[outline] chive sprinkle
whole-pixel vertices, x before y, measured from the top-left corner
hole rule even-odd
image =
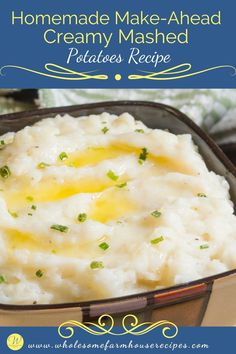
[[[2,146],[5,145],[5,141],[3,140],[1,140],[0,143]]]
[[[138,162],[142,164],[144,160],[145,161],[146,160],[148,155],[148,151],[147,148],[143,147],[145,148],[142,148],[142,150],[139,156],[139,161],[140,161],[142,162]]]
[[[42,162],[38,164],[37,167],[39,169],[46,169],[44,168],[51,166],[49,164]]]
[[[64,233],[67,233],[69,230],[70,229],[66,226],[57,224],[55,224],[51,226],[50,229]]]
[[[40,269],[36,271],[35,275],[39,278],[41,278],[43,275],[42,269],[41,271]]]
[[[161,236],[160,237],[153,239],[150,241],[152,245],[153,244],[157,244],[165,240],[164,239],[164,238],[165,237]]]
[[[68,156],[66,152],[61,152],[59,156],[59,159],[62,161],[66,160],[67,158],[68,160]]]
[[[198,193],[197,195],[198,197],[202,197],[206,198],[208,196],[206,194],[202,193]]]
[[[105,135],[109,130],[109,128],[105,127],[104,126],[101,130]]]
[[[111,170],[110,169],[107,173],[107,177],[108,177],[113,180],[116,181],[118,180],[119,176],[118,176]]]
[[[100,269],[104,268],[104,265],[102,261],[92,261],[90,264],[90,268],[93,269]]]
[[[19,217],[18,216],[18,214],[16,212],[8,211],[11,216],[15,218]]]
[[[159,218],[162,214],[160,211],[156,210],[152,212],[151,215],[157,218]]]
[[[36,210],[37,208],[37,206],[36,205],[32,205],[31,208],[32,210]]]
[[[87,214],[85,213],[80,213],[77,218],[79,222],[85,222],[87,218]]]
[[[105,251],[106,250],[110,247],[109,246],[106,242],[102,242],[104,243],[99,244],[99,246],[101,249]]]
[[[27,196],[26,199],[27,201],[32,202],[34,201],[34,198],[31,196]]]
[[[6,179],[11,176],[11,172],[8,166],[6,164],[4,167],[3,165],[0,169],[0,176],[5,179]]]
[[[6,283],[6,279],[5,276],[1,275],[0,276],[0,284],[5,283]]]
[[[28,216],[33,216],[33,214],[32,213],[28,213]]]
[[[136,129],[135,132],[142,133],[144,133],[144,130],[142,129]]]
[[[127,186],[127,182],[126,182],[116,185],[116,187],[121,188],[123,188]]]
[[[204,249],[208,249],[209,247],[209,245],[207,244],[202,244],[204,245],[200,245],[200,249],[203,250]]]

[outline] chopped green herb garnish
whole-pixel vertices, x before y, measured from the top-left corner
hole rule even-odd
[[[17,216],[19,215],[15,212],[8,211],[11,216],[15,218],[19,217]]]
[[[43,275],[42,269],[41,271],[40,269],[36,271],[35,275],[39,278],[41,278]]]
[[[46,169],[44,168],[51,166],[49,164],[42,162],[38,164],[37,167],[39,169]]]
[[[208,249],[209,247],[209,245],[207,244],[202,244],[204,245],[200,245],[200,249]]]
[[[6,179],[11,176],[11,172],[8,166],[6,164],[4,167],[3,165],[0,169],[0,176],[5,179]]]
[[[1,140],[0,143],[2,146],[5,145],[5,141],[3,140]]]
[[[152,245],[153,244],[157,244],[163,241],[164,241],[164,237],[162,236],[159,237],[154,239],[150,241]]]
[[[127,186],[127,182],[126,182],[116,185],[116,187],[121,188],[123,188]]]
[[[33,214],[32,213],[28,213],[28,216],[33,216]]]
[[[101,261],[92,261],[90,264],[90,268],[93,269],[100,269],[104,268],[103,262]]]
[[[159,218],[162,214],[160,211],[156,210],[152,212],[151,215],[157,218]]]
[[[56,250],[52,249],[54,250],[50,251],[54,254],[56,254]]]
[[[63,161],[69,158],[68,157],[68,156],[66,152],[62,152],[61,154],[60,152],[59,158],[62,162]]]
[[[104,243],[99,244],[99,246],[101,249],[105,251],[106,250],[110,247],[109,246],[106,242],[102,242]]]
[[[34,198],[31,196],[27,196],[26,199],[27,201],[32,202],[34,201]]]
[[[55,224],[51,226],[50,229],[58,231],[63,233],[67,233],[69,230],[70,229],[66,226],[57,224]]]
[[[32,205],[31,208],[32,210],[36,210],[37,208],[37,206],[36,205]]]
[[[139,156],[139,163],[142,164],[144,160],[145,161],[146,160],[148,155],[148,151],[147,148],[143,147],[145,148],[142,148],[142,151]]]
[[[104,126],[101,130],[105,135],[109,130],[109,128],[105,127]]]
[[[80,213],[77,218],[79,222],[85,222],[87,218],[87,214],[85,213]]]
[[[6,279],[5,276],[1,275],[0,276],[0,285],[2,283],[6,283]]]
[[[119,176],[118,176],[111,170],[110,169],[107,173],[107,177],[108,177],[113,180],[115,181],[118,180]]]
[[[206,199],[207,195],[203,193],[198,193],[197,196],[200,197],[205,197]]]
[[[144,133],[144,130],[142,129],[136,129],[135,132],[142,133]]]

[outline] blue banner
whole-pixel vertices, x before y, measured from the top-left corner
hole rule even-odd
[[[155,352],[168,353],[195,353],[220,354],[224,353],[231,354],[235,353],[235,340],[236,328],[232,327],[218,328],[220,327],[197,327],[193,328],[189,327],[180,327],[177,334],[171,329],[165,332],[159,327],[143,335],[137,335],[128,333],[125,335],[119,335],[121,329],[116,327],[113,334],[95,335],[87,332],[80,328],[70,329],[64,329],[60,332],[59,328],[53,327],[44,328],[40,327],[28,328],[6,327],[0,329],[0,346],[1,354],[11,353],[14,351],[19,351],[19,353],[71,353],[79,352],[82,353],[120,353],[124,352],[135,353]]]
[[[234,42],[236,4],[231,1],[209,1],[203,0],[193,1],[179,0],[174,2],[169,0],[161,1],[152,0],[144,1],[135,0],[115,2],[109,2],[105,0],[81,1],[68,0],[64,1],[9,0],[0,2],[1,45],[0,68],[0,87],[9,88],[15,87],[26,88],[54,87],[107,88],[182,88],[219,88],[236,88],[236,54]]]

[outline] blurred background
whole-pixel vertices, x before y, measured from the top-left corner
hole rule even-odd
[[[200,126],[219,144],[230,158],[236,160],[236,89],[137,89],[38,89],[20,90],[16,89],[10,90],[0,89],[0,114],[4,114],[34,109],[73,105],[103,101],[120,100],[143,100],[163,103],[177,108],[191,118],[194,122]]]

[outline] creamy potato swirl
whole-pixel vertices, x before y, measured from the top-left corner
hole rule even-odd
[[[76,119],[68,115],[45,119],[16,133],[7,133],[0,140],[0,302],[14,304],[55,303],[108,298],[157,289],[219,273],[236,267],[236,219],[229,196],[229,187],[225,179],[208,170],[196,147],[193,143],[190,135],[175,135],[163,130],[150,129],[127,113],[117,116],[105,113]]]

